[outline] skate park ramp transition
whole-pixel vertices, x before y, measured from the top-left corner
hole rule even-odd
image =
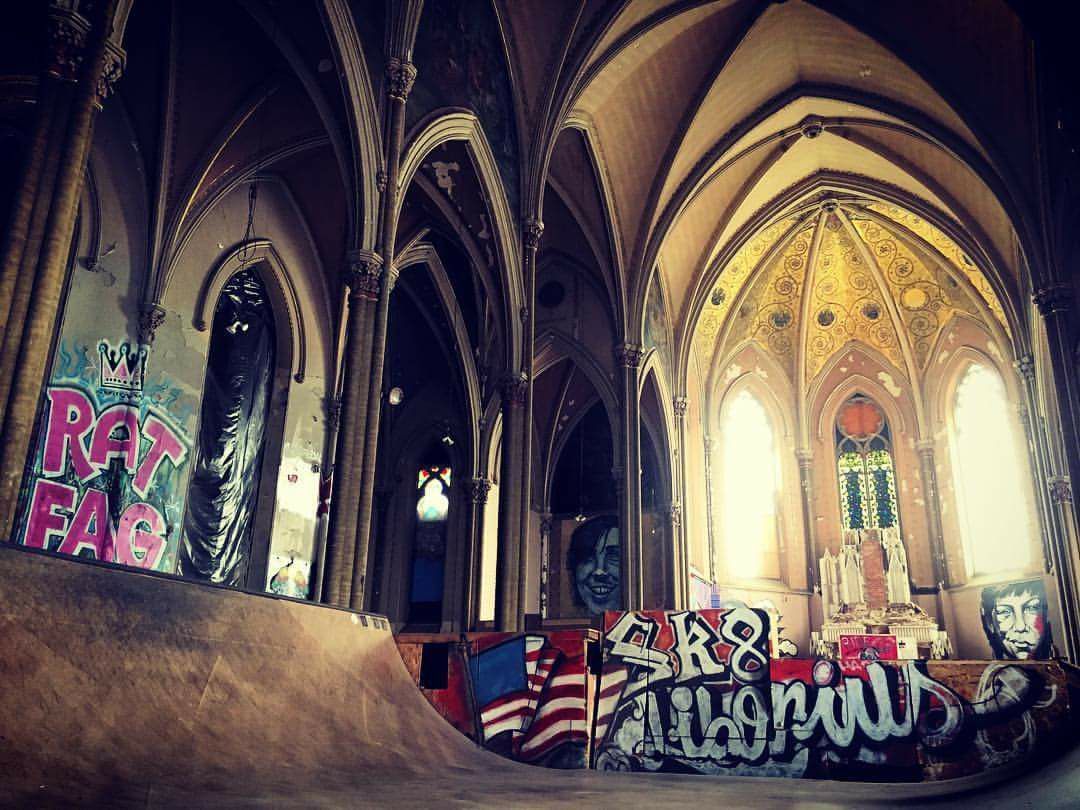
[[[939,805],[993,808],[1080,808],[1080,753],[1070,750],[1036,768],[1029,762],[947,782],[900,784],[550,770],[516,763],[482,750],[450,726],[422,696],[402,662],[386,619],[283,598],[191,583],[176,579],[2,545],[0,555],[0,799],[2,806],[220,807],[536,807],[561,805],[642,807],[705,804],[735,808],[921,807]]]

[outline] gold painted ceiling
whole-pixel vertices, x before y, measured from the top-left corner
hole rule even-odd
[[[703,365],[718,362],[749,341],[774,358],[793,383],[807,388],[835,355],[854,342],[870,348],[905,377],[918,376],[925,370],[941,330],[959,313],[991,326],[991,331],[1009,331],[1002,307],[986,277],[960,247],[942,231],[910,211],[877,202],[839,203],[830,201],[800,219],[788,216],[762,229],[735,254],[716,280],[695,329],[695,349]]]

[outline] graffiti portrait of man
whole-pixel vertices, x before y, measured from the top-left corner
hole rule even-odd
[[[618,610],[621,604],[621,550],[617,520],[612,516],[603,516],[591,520],[583,524],[574,531],[568,552],[567,565],[573,576],[575,602],[583,606],[590,615],[599,614],[606,610]]]
[[[986,587],[982,590],[981,615],[984,631],[992,649],[995,659],[1041,660],[1050,657],[1051,635],[1044,584],[1040,579]]]

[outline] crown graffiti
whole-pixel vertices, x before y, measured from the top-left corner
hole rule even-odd
[[[133,350],[130,344],[125,341],[114,349],[106,340],[99,343],[100,369],[100,384],[102,388],[131,392],[142,392],[148,356],[147,347],[139,347]]]

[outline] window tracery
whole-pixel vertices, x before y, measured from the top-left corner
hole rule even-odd
[[[855,395],[841,408],[837,416],[835,429],[842,529],[849,530],[892,527],[899,524],[894,462],[891,450],[891,433],[885,416],[873,401],[861,395]]]

